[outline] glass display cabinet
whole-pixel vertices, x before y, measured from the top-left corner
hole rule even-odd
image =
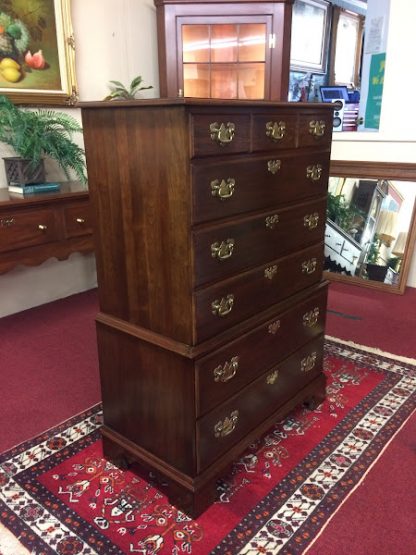
[[[235,0],[208,2],[181,0],[154,0],[157,9],[160,91],[162,97],[199,97],[203,98],[287,100],[289,68],[292,6],[293,0],[281,0],[254,2]]]

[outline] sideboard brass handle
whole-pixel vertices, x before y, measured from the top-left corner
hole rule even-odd
[[[235,135],[235,124],[231,122],[224,123],[212,122],[209,127],[211,140],[218,143],[221,146],[231,143]]]
[[[318,320],[319,314],[320,312],[318,307],[315,307],[314,309],[310,311],[305,313],[303,316],[303,325],[307,327],[311,327],[315,326]]]
[[[280,320],[277,320],[268,325],[268,333],[273,335],[277,333],[277,332],[280,328],[281,322],[280,324]]]
[[[211,304],[212,314],[220,317],[224,317],[228,315],[231,311],[233,307],[234,303],[234,295],[230,294],[223,298],[214,300]]]
[[[315,137],[318,138],[322,137],[325,133],[326,125],[325,121],[321,120],[313,120],[309,122],[309,133]]]
[[[267,375],[266,379],[266,383],[269,385],[273,385],[275,384],[277,380],[279,375],[279,371],[278,370],[274,370],[274,371]]]
[[[317,259],[315,258],[311,258],[311,259],[303,261],[301,266],[302,270],[302,273],[310,275],[311,274],[315,272],[317,267]]]
[[[314,367],[316,363],[317,358],[317,354],[316,352],[312,352],[311,354],[301,360],[301,371],[306,373],[307,372],[311,371]]]
[[[225,437],[232,433],[235,429],[238,421],[239,413],[238,409],[231,412],[230,416],[225,418],[223,421],[219,421],[214,427],[214,434],[216,438]]]
[[[323,169],[322,165],[318,164],[314,165],[311,165],[307,166],[306,171],[306,177],[312,180],[313,181],[317,181],[321,178]]]
[[[239,356],[233,357],[222,365],[217,366],[213,371],[214,379],[215,382],[221,382],[225,383],[229,381],[236,375],[239,365]]]
[[[76,222],[81,225],[85,223],[85,219],[81,218],[76,218],[75,222],[76,220]]]
[[[281,160],[275,159],[277,160],[269,160],[267,163],[267,168],[270,173],[274,175],[281,169]]]
[[[15,219],[13,218],[3,218],[1,219],[0,220],[0,226],[3,227],[8,227],[12,226],[15,222]]]
[[[38,227],[38,229],[42,231],[46,231],[47,230],[47,226],[42,224],[39,224]]]
[[[221,260],[225,260],[231,257],[233,253],[233,251],[235,244],[235,239],[230,238],[225,241],[217,242],[211,244],[211,253],[212,257]]]
[[[286,123],[283,121],[276,122],[270,121],[266,123],[266,136],[270,138],[272,141],[277,142],[282,139],[285,135],[286,131]]]
[[[272,266],[268,267],[264,270],[264,277],[267,279],[272,280],[275,275],[276,275],[278,268],[277,264]]]
[[[229,178],[226,180],[222,179],[221,182],[219,179],[211,181],[210,185],[211,187],[211,192],[212,196],[217,197],[221,200],[225,200],[231,198],[234,193],[235,189],[235,179]]]
[[[312,230],[316,228],[318,226],[319,218],[319,213],[317,212],[313,212],[315,213],[305,215],[304,218],[304,227],[308,228],[308,230]]]
[[[267,229],[274,229],[274,228],[279,221],[279,217],[276,213],[275,215],[265,217],[265,225]]]

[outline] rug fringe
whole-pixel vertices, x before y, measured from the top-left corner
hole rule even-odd
[[[342,344],[362,350],[368,352],[376,354],[380,356],[402,362],[416,365],[416,359],[410,358],[395,354],[387,352],[377,348],[358,344],[352,341],[347,340],[343,340],[333,336],[325,335],[325,338]]]

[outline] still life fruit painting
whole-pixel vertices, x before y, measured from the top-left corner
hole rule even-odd
[[[0,88],[4,89],[45,90],[58,90],[62,89],[59,59],[57,33],[57,22],[54,0],[1,0],[0,5]]]

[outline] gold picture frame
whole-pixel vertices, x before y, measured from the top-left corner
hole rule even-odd
[[[0,94],[4,94],[16,104],[43,105],[74,105],[78,99],[75,68],[75,45],[72,27],[70,0],[10,0],[2,3],[0,9]]]

